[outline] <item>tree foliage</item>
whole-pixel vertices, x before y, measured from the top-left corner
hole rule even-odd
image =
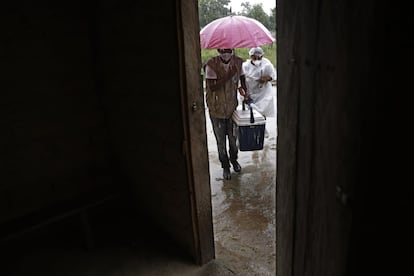
[[[276,7],[275,7],[271,9],[271,14],[269,18],[270,23],[269,28],[271,30],[276,30]]]
[[[202,28],[209,23],[216,19],[232,14],[236,14],[228,7],[230,0],[199,0],[198,4],[199,6],[199,18],[200,28]],[[262,4],[255,4],[251,5],[248,1],[241,3],[242,11],[237,13],[237,15],[243,15],[257,20],[270,30],[275,32],[276,26],[276,7],[270,10],[270,15],[264,11]]]
[[[231,11],[228,7],[230,0],[199,0],[198,4],[199,6],[199,18],[200,28],[202,28],[206,25],[214,20],[225,16],[230,15]]]
[[[261,3],[259,4],[255,4],[251,6],[249,2],[244,2],[241,4],[243,7],[242,11],[240,14],[248,17],[256,19],[269,29],[270,29],[270,19],[269,15],[265,12]]]

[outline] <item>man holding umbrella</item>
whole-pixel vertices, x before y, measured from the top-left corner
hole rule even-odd
[[[231,179],[230,164],[232,165],[235,172],[241,172],[241,167],[237,160],[238,158],[237,135],[236,127],[231,118],[234,111],[238,105],[237,93],[240,81],[240,91],[241,95],[247,97],[247,89],[242,65],[245,59],[235,55],[233,49],[219,49],[218,50],[218,55],[209,59],[204,66],[206,83],[206,99],[213,130],[217,143],[219,158],[223,171],[223,178],[227,180]],[[229,154],[227,154],[226,137],[229,143]]]

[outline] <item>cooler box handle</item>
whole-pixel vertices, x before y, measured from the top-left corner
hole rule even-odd
[[[242,105],[242,110],[245,110],[245,104],[247,104],[250,110],[250,123],[254,123],[255,122],[253,112],[253,110],[250,104],[252,103],[252,100],[250,99],[248,100],[243,100]]]

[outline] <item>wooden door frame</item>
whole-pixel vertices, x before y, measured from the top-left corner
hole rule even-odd
[[[188,167],[188,180],[189,184],[193,233],[194,254],[197,264],[202,265],[215,258],[214,240],[212,214],[211,189],[210,183],[209,162],[207,143],[206,118],[204,104],[204,94],[201,75],[201,54],[199,34],[198,1],[177,0],[176,4],[177,12],[177,21],[180,77],[182,111],[184,126],[184,131],[185,139],[183,143],[183,149],[186,156]]]

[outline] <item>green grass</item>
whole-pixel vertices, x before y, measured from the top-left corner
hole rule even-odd
[[[276,61],[277,63],[276,56],[276,50],[277,48],[275,43],[272,43],[272,44],[261,46],[264,52],[264,57],[268,58],[271,61],[275,68],[276,68]],[[216,49],[210,49],[212,50],[206,49],[201,49],[201,54],[202,64],[204,64],[209,58],[217,55],[218,53]],[[236,48],[235,50],[235,54],[241,57],[246,60],[250,58],[248,54],[249,49],[251,48]]]

